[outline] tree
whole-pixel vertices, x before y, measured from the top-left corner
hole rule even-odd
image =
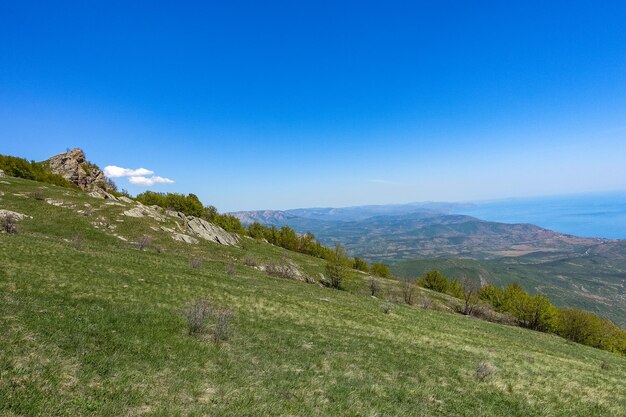
[[[264,239],[264,236],[266,227],[257,222],[255,222],[248,225],[248,235],[253,238],[256,239]]]
[[[409,305],[412,305],[414,301],[415,288],[416,284],[414,280],[409,279],[405,279],[402,283],[402,290],[404,302]]]
[[[497,310],[501,310],[503,306],[504,297],[503,290],[493,285],[489,284],[484,286],[479,289],[478,294],[479,298],[492,306]]]
[[[370,289],[371,296],[377,296],[380,292],[382,288],[381,284],[378,278],[374,277],[372,277],[369,282],[369,291]]]
[[[462,313],[466,315],[471,315],[476,307],[479,301],[478,293],[479,287],[476,282],[464,276],[461,280],[460,285],[462,289],[462,296],[463,302]]]
[[[425,273],[420,279],[418,283],[425,288],[430,289],[434,291],[445,293],[448,288],[448,281],[445,276],[436,270],[432,270],[432,271]]]
[[[392,274],[388,266],[382,263],[373,263],[371,267],[371,273],[377,276],[384,278],[391,278]]]
[[[347,276],[347,270],[346,265],[347,257],[344,250],[338,243],[329,255],[325,269],[328,276],[329,284],[332,288],[341,289],[343,282]]]
[[[448,294],[456,298],[463,299],[464,295],[464,288],[463,284],[456,279],[455,280],[449,281],[448,281],[446,290],[444,291]]]
[[[360,258],[355,256],[354,259],[353,265],[353,269],[360,270],[358,271],[368,272],[369,268],[368,263],[364,260]]]
[[[288,226],[284,226],[279,230],[280,242],[280,246],[286,249],[294,251],[298,250],[298,237],[296,233],[293,229]]]

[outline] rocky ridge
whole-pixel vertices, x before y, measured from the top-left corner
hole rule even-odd
[[[83,150],[76,148],[52,157],[44,162],[51,172],[62,176],[85,191],[108,191],[105,174],[98,167],[87,160]]]

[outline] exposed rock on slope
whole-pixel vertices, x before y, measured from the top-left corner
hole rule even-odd
[[[233,246],[237,244],[238,242],[237,238],[220,227],[209,222],[203,219],[192,216],[187,216],[180,212],[166,211],[169,216],[174,217],[183,221],[182,231],[199,237],[203,239],[224,245]]]
[[[43,162],[49,167],[50,171],[63,177],[72,183],[78,186],[83,190],[89,191],[100,190],[106,190],[106,179],[104,173],[96,166],[88,162],[83,151],[77,148],[55,156]]]

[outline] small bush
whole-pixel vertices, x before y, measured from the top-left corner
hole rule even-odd
[[[232,263],[227,263],[225,266],[225,272],[227,276],[231,276],[235,275],[236,271],[236,266]]]
[[[202,267],[203,261],[201,258],[195,257],[190,260],[190,267],[193,269],[198,269]]]
[[[137,248],[142,251],[150,246],[152,241],[151,237],[144,235],[138,240],[137,244]]]
[[[213,309],[210,303],[205,298],[198,298],[187,306],[184,311],[184,316],[186,317],[188,326],[188,335],[200,334],[205,331],[207,322],[213,313]]]
[[[476,372],[476,378],[481,381],[485,380],[489,377],[495,372],[495,368],[490,363],[483,361],[481,361],[476,367],[475,374]]]
[[[83,249],[83,239],[81,235],[80,234],[76,234],[72,239],[72,244],[75,249],[80,251],[81,250]]]
[[[369,285],[368,285],[371,296],[378,296],[382,289],[381,285],[380,280],[375,277],[372,277],[369,282]]]
[[[155,246],[154,249],[155,253],[160,254],[163,252],[163,248],[160,246]]]
[[[39,201],[43,201],[45,198],[44,194],[44,190],[42,189],[38,189],[34,194],[34,198]]]
[[[421,308],[426,309],[432,308],[431,307],[434,301],[429,297],[424,296],[419,298],[418,304]]]
[[[600,363],[600,368],[603,370],[610,370],[611,368],[610,364],[608,362],[604,361],[602,361],[601,365]]]
[[[230,334],[231,330],[230,321],[232,317],[232,312],[227,309],[218,309],[214,311],[215,323],[212,330],[212,336],[214,344],[219,344],[223,341],[227,340]]]
[[[414,302],[415,289],[415,285],[414,281],[408,279],[403,281],[402,286],[402,291],[404,302],[409,305],[412,305]]]
[[[387,304],[382,304],[381,307],[382,311],[386,314],[388,314],[392,311],[393,307],[392,304],[391,304],[385,303]]]
[[[0,224],[1,230],[9,234],[15,234],[18,232],[17,225],[17,220],[16,216],[10,213],[6,213],[0,217]]]
[[[257,267],[258,265],[258,263],[256,259],[252,257],[248,256],[247,255],[244,259],[244,264],[249,267]]]

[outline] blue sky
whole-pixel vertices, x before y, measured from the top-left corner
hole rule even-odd
[[[40,160],[75,146],[83,148],[90,159],[102,166],[113,165],[130,169],[146,168],[175,183],[153,185],[151,190],[193,192],[221,210],[331,206],[435,200],[455,201],[626,189],[626,2],[594,2],[318,2],[39,2],[19,1],[0,4],[0,152]],[[117,184],[135,193],[146,189],[120,177]]]

